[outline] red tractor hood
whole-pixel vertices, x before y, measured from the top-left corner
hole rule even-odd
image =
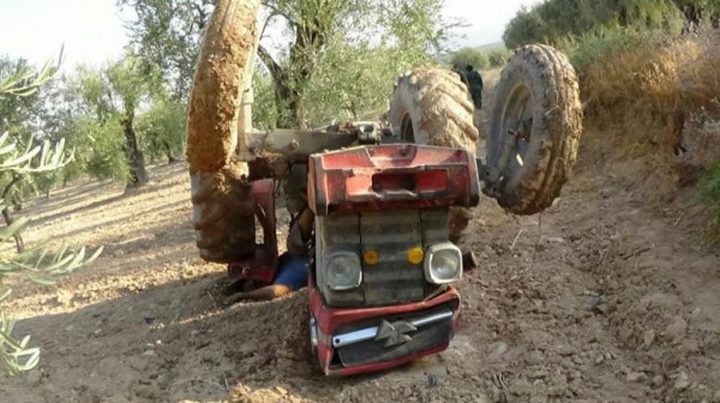
[[[424,208],[436,206],[456,206],[471,207],[478,204],[480,191],[477,163],[473,155],[461,149],[403,144],[390,145],[365,146],[311,155],[309,160],[308,183],[308,200],[311,208],[316,215],[322,216],[337,211],[378,210],[388,208]]]

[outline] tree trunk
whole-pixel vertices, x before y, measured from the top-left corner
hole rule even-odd
[[[171,164],[175,163],[179,161],[174,155],[168,141],[163,141],[162,143],[168,162],[168,164]]]
[[[298,91],[291,88],[286,80],[275,83],[275,103],[278,114],[276,125],[279,128],[292,128],[305,129],[306,127],[304,116],[304,110],[302,96]]]
[[[134,121],[134,111],[129,111],[123,121],[123,128],[126,139],[125,150],[129,166],[129,179],[127,184],[127,188],[135,188],[140,187],[148,182],[148,177],[145,168],[144,157],[138,146],[136,133],[135,133],[133,125]]]
[[[288,62],[281,66],[272,57],[261,45],[258,49],[258,56],[268,69],[272,77],[275,88],[275,98],[278,115],[277,128],[296,128],[305,129],[307,125],[305,120],[304,97],[305,90],[316,70],[321,49],[325,46],[327,32],[331,29],[327,22],[333,19],[321,18],[322,10],[317,15],[309,11],[307,7],[301,7],[299,16],[297,21],[292,21],[295,31],[295,41],[290,48]]]
[[[14,186],[21,180],[21,176],[14,175],[12,180],[5,188],[3,192],[3,199],[5,203],[5,206],[1,212],[7,226],[13,225],[14,220],[10,213],[9,207],[8,196],[13,186]],[[16,244],[16,248],[18,253],[23,253],[25,249],[24,241],[19,231],[12,235]]]

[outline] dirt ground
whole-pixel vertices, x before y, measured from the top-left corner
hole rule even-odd
[[[463,246],[475,250],[481,265],[458,284],[464,299],[460,327],[449,351],[388,372],[345,379],[327,379],[320,374],[308,353],[306,292],[301,292],[281,300],[222,308],[218,303],[225,280],[224,267],[199,260],[190,223],[189,182],[184,163],[150,169],[151,183],[138,193],[124,196],[122,187],[90,183],[63,189],[47,200],[37,200],[26,212],[37,217],[26,236],[27,243],[46,238],[106,246],[101,259],[63,279],[52,289],[18,284],[10,309],[19,317],[18,334],[32,333],[34,343],[43,348],[42,365],[26,377],[0,378],[0,395],[7,402],[245,401],[354,401],[482,402],[609,401],[720,402],[720,252],[704,244],[702,234],[705,216],[693,203],[693,170],[655,158],[619,154],[612,140],[623,133],[588,131],[575,175],[556,204],[541,216],[518,218],[507,215],[488,198],[477,209]],[[707,150],[720,144],[717,126],[695,137],[695,150]]]

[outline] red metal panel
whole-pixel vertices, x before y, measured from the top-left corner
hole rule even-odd
[[[448,342],[428,350],[419,352],[390,361],[350,367],[331,367],[334,351],[331,338],[338,328],[370,318],[399,314],[404,314],[423,311],[449,302],[456,319],[460,308],[460,294],[451,286],[447,291],[432,299],[416,303],[383,307],[363,308],[333,308],[324,304],[323,299],[315,284],[313,276],[310,276],[308,285],[311,311],[316,320],[319,336],[317,350],[317,358],[322,369],[326,375],[335,375],[346,376],[368,372],[378,371],[398,366],[424,356],[442,351],[448,347]],[[452,325],[455,326],[455,318]]]
[[[473,155],[462,149],[402,144],[359,147],[313,155],[309,161],[308,199],[316,214],[324,215],[334,211],[393,208],[421,208],[437,206],[473,206],[478,204],[480,191],[476,160]]]

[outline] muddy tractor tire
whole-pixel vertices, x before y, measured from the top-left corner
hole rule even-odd
[[[568,179],[576,159],[578,145],[582,129],[582,113],[577,75],[566,56],[553,48],[543,45],[528,45],[517,50],[506,66],[496,87],[492,109],[490,113],[490,129],[487,140],[487,157],[485,175],[485,194],[495,198],[504,209],[515,214],[526,215],[538,213],[550,206],[559,195],[562,187]]]
[[[418,69],[399,78],[392,97],[388,118],[394,132],[401,140],[411,143],[463,148],[475,154],[478,131],[473,122],[474,107],[468,96],[468,89],[457,73],[443,69]]]
[[[470,100],[468,89],[457,73],[443,69],[418,69],[399,78],[392,97],[388,118],[394,134],[401,140],[410,143],[462,148],[476,154],[478,131],[474,124],[474,106]],[[452,208],[450,216],[450,240],[456,244],[460,241],[462,233],[473,216],[467,208]]]
[[[190,168],[194,228],[201,257],[209,261],[223,263],[242,259],[254,255],[255,243],[254,209],[249,184],[246,179],[247,165],[234,159],[237,143],[244,141],[242,97],[248,82],[252,79],[251,67],[257,35],[256,18],[259,8],[259,0],[218,0],[204,37],[197,65],[188,107],[187,134],[187,157]]]

